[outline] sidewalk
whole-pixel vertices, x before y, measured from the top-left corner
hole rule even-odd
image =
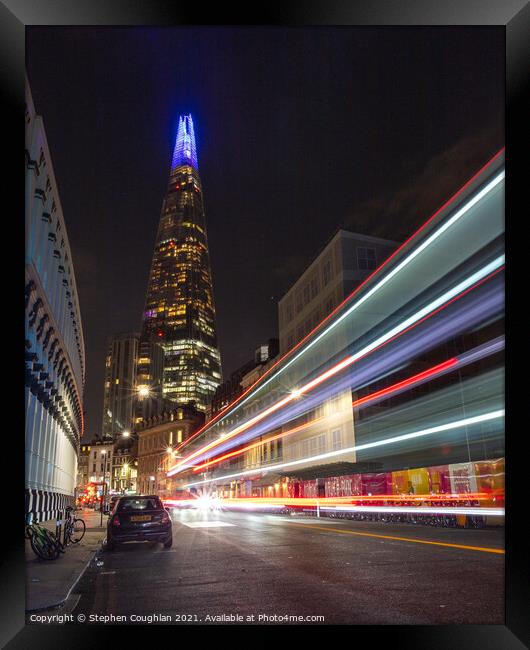
[[[58,606],[64,603],[70,592],[101,545],[106,533],[107,516],[103,515],[103,526],[100,526],[101,513],[86,509],[75,513],[77,518],[85,519],[86,531],[82,540],[77,544],[71,544],[66,548],[66,552],[57,559],[52,561],[41,561],[32,551],[29,541],[26,539],[26,611],[29,612]],[[55,522],[47,522],[45,525],[55,532]]]

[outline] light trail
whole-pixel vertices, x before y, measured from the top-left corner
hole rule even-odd
[[[386,397],[400,393],[413,386],[424,383],[429,380],[465,366],[501,350],[504,348],[504,335],[477,347],[456,357],[454,357],[402,381],[370,394],[351,403],[354,408],[358,408],[368,403],[378,402]]]
[[[504,152],[505,148],[503,147],[484,165],[452,196],[410,236],[341,303],[297,344],[289,350],[244,392],[196,432],[189,437],[177,447],[176,451],[187,445],[204,431],[212,426],[229,413],[235,413],[252,395],[243,400],[259,384],[287,357],[300,347],[319,329],[329,320],[348,302],[408,244],[430,223],[479,177],[482,172],[490,165]],[[314,340],[266,381],[259,386],[256,392],[260,390],[271,381],[276,378],[292,363],[308,350],[317,341]],[[457,212],[459,218],[469,210],[479,199],[476,195],[472,201],[472,205],[467,204]],[[503,170],[482,192],[487,188],[492,189],[506,176]],[[390,274],[371,290],[371,296],[381,286],[388,281]],[[318,336],[318,340],[331,330],[336,324],[336,322]],[[361,304],[360,300],[348,310],[347,315]],[[457,220],[454,215],[451,225]],[[366,295],[360,299],[364,302]],[[405,258],[402,264],[409,258]]]
[[[474,301],[472,305],[467,307],[460,305],[459,315],[454,314],[449,318],[435,320],[429,325],[414,339],[403,338],[398,344],[372,359],[366,357],[367,362],[356,369],[354,379],[351,373],[306,396],[303,401],[296,401],[275,416],[241,434],[236,441],[229,441],[226,445],[222,444],[215,450],[215,455],[228,451],[236,445],[245,443],[269,432],[309,412],[337,393],[352,388],[357,381],[360,386],[365,386],[380,377],[380,373],[390,366],[395,365],[394,372],[402,368],[402,361],[411,355],[420,355],[432,346],[432,341],[437,340],[441,342],[458,333],[462,325],[468,328],[480,322],[480,314],[487,315],[503,302],[503,291],[490,290],[484,301]],[[477,359],[502,349],[504,345],[503,336],[464,354],[458,359],[466,363],[471,362],[473,356]],[[206,459],[212,458],[206,454]]]
[[[503,418],[505,413],[504,408],[491,412],[451,422],[421,430],[373,442],[324,453],[314,456],[278,464],[270,465],[260,471],[265,472],[277,469],[281,469],[319,460],[322,460],[347,454],[352,452],[381,446],[450,430],[496,419]],[[235,478],[243,476],[256,475],[261,472],[252,469],[208,479],[203,479],[199,481],[186,484],[186,488],[209,483],[224,481],[231,478]]]
[[[353,408],[358,408],[374,401],[378,402],[385,398],[402,392],[407,389],[471,363],[500,350],[504,348],[504,337],[502,336],[467,352],[462,355],[447,360],[415,375],[352,402]],[[313,426],[326,419],[322,417],[286,431],[267,438],[237,450],[215,458],[193,467],[193,472],[198,472],[203,469],[219,463],[225,460],[242,454],[250,450],[267,444],[276,440],[282,439],[305,428]]]
[[[464,492],[462,493],[440,493],[406,494],[354,495],[340,497],[222,497],[200,497],[181,499],[163,499],[165,504],[175,507],[186,507],[192,505],[202,506],[202,500],[213,503],[217,506],[229,508],[236,507],[251,507],[262,505],[305,507],[317,507],[334,506],[342,508],[348,506],[356,506],[360,503],[389,502],[403,503],[410,507],[411,502],[431,504],[464,502],[475,501],[488,501],[492,500],[493,493],[483,492]],[[447,514],[454,514],[453,505],[449,511],[446,505],[443,512]],[[390,506],[391,511],[395,512],[395,507]],[[367,506],[359,506],[365,511]]]
[[[252,444],[245,447],[216,458],[213,460],[205,462],[200,465],[194,467],[192,471],[197,472],[207,467],[227,459],[244,453],[249,450],[266,444],[300,431],[316,424],[324,420],[325,418],[321,417],[293,428],[287,431],[277,434],[266,439]]]
[[[370,402],[389,396],[423,382],[443,373],[444,371],[452,369],[459,365],[456,356],[429,369],[412,376],[397,383],[353,401],[352,406],[357,408]]]
[[[413,385],[420,381],[425,380],[448,369],[453,368],[458,362],[457,358],[452,358],[432,368],[400,382],[353,402],[353,407],[360,406],[375,399],[392,394],[397,391]],[[216,458],[193,467],[193,472],[197,472],[205,468],[221,462],[227,459],[244,453],[249,450],[283,438],[310,426],[312,426],[325,419],[323,417],[311,421],[293,429],[280,433],[243,448]]]
[[[189,467],[189,462],[246,430],[266,417],[314,388],[339,372],[416,325],[437,311],[463,295],[496,272],[502,269],[506,256],[501,255],[446,292],[442,295],[353,355],[347,357],[334,366],[306,384],[292,392],[284,398],[224,436],[221,440],[215,440],[203,446],[190,454],[167,472],[168,478]]]
[[[450,507],[429,507],[423,506],[415,507],[411,506],[407,507],[403,506],[333,506],[324,506],[319,509],[326,511],[349,512],[399,513],[400,514],[416,514],[425,515],[429,514],[446,515],[492,516],[505,516],[505,508],[469,507],[460,507],[456,506]]]

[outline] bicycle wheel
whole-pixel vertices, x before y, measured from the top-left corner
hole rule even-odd
[[[74,531],[73,521],[69,520],[65,523],[64,534],[63,538],[64,540],[64,546],[68,546],[67,545],[72,542],[72,538]]]
[[[46,538],[50,547],[54,550],[55,554],[55,558],[59,557],[60,552],[65,552],[61,544],[59,539],[53,533],[48,530],[44,529],[45,531]]]
[[[54,536],[45,529],[41,529],[36,531],[35,531],[30,540],[31,547],[37,556],[44,560],[55,560],[59,555],[59,550]]]
[[[86,527],[84,520],[80,519],[74,519],[73,530],[70,536],[70,540],[74,543],[78,543],[83,537],[85,533]]]

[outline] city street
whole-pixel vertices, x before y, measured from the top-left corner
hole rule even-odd
[[[504,553],[495,552],[503,549],[504,529],[452,529],[406,524],[390,524],[308,517],[226,512],[185,511],[173,511],[173,547],[165,550],[161,544],[141,543],[125,544],[113,552],[101,550],[77,585],[66,608],[76,621],[81,613],[90,623],[90,615],[126,615],[131,623],[130,615],[172,615],[187,615],[186,624],[230,623],[231,619],[211,619],[215,616],[254,615],[254,623],[276,622],[259,619],[259,615],[324,616],[316,624],[434,624],[453,623],[502,624],[504,619]]]

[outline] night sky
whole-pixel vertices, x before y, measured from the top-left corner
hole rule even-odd
[[[205,207],[224,377],[250,358],[258,344],[277,334],[277,302],[339,226],[366,234],[403,240],[504,144],[504,30],[500,28],[49,28],[27,28],[27,71],[37,112],[43,117],[68,232],[79,293],[87,363],[85,394],[86,439],[100,432],[106,340],[111,333],[139,329],[155,239],[179,114],[193,113]]]

